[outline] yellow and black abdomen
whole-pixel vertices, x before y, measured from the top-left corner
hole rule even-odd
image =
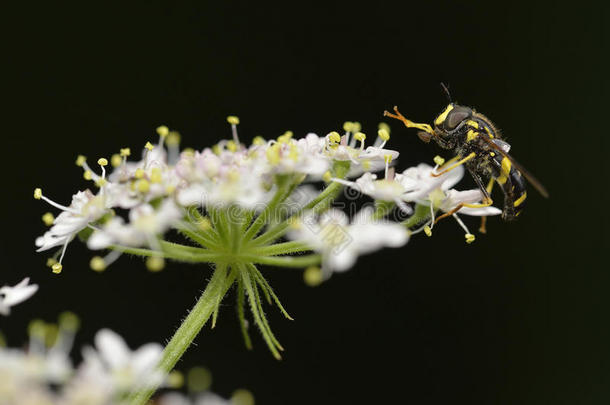
[[[523,210],[527,196],[525,181],[520,171],[513,167],[509,159],[497,153],[492,153],[491,160],[490,158],[493,174],[497,183],[501,187],[505,197],[502,218],[508,222],[517,218]]]

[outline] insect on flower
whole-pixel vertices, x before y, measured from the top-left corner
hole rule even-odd
[[[385,110],[384,115],[402,121],[407,128],[417,128],[419,138],[426,143],[433,139],[441,148],[455,151],[455,157],[441,165],[437,172],[433,172],[432,177],[440,176],[462,165],[468,170],[484,197],[481,204],[462,203],[450,211],[436,218],[436,222],[455,213],[463,207],[476,208],[491,206],[493,202],[491,195],[494,183],[498,183],[504,194],[504,206],[501,218],[507,221],[515,220],[522,212],[527,195],[524,177],[547,199],[548,193],[543,185],[509,154],[510,145],[502,139],[499,131],[487,117],[471,108],[453,102],[446,86],[442,85],[450,104],[434,119],[434,127],[427,124],[412,122],[406,118],[394,107],[394,114]],[[482,217],[480,232],[485,233],[485,217]],[[484,184],[484,179],[489,179],[487,185]]]

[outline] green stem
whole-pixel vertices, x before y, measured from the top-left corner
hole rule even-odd
[[[403,225],[408,228],[411,228],[419,224],[430,219],[430,207],[425,205],[417,204],[414,210],[414,214],[406,220],[402,222],[402,226]]]
[[[239,257],[247,262],[283,267],[287,267],[300,268],[318,265],[321,263],[321,256],[317,254],[312,254],[310,255],[299,256],[293,257],[294,256],[282,257],[263,256],[249,255],[243,255]]]
[[[166,374],[170,372],[192,342],[214,311],[217,304],[217,295],[223,292],[223,287],[226,274],[226,265],[218,267],[215,271],[204,292],[165,348],[158,366],[159,370]],[[138,391],[131,393],[126,402],[131,405],[142,405],[146,403],[158,387],[158,383]]]
[[[162,257],[184,262],[199,263],[211,263],[216,262],[224,256],[214,253],[195,253],[188,249],[178,251],[177,248],[173,248],[161,251],[141,248],[133,248],[117,245],[111,245],[108,249],[116,250],[124,253],[147,257],[155,256],[156,257]],[[191,247],[183,246],[185,248],[189,248]]]
[[[267,256],[271,256],[287,254],[291,253],[309,251],[313,249],[303,242],[299,241],[290,241],[267,246],[260,247],[256,247],[251,250],[248,250],[248,252],[254,255]]]
[[[254,221],[244,236],[243,240],[247,241],[251,240],[257,234],[267,221],[269,216],[282,201],[289,195],[286,191],[290,189],[290,182],[285,179],[284,178],[278,187],[278,189],[271,200],[265,208]]]

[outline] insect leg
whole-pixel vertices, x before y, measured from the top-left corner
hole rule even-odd
[[[481,224],[479,230],[479,232],[484,234],[487,232],[486,227],[487,216],[482,216],[481,219]],[[489,181],[485,190],[487,194],[487,195],[491,195],[492,190],[495,183],[495,179],[492,177]]]
[[[454,169],[459,166],[476,157],[476,153],[472,152],[467,156],[461,159],[447,168],[437,173],[431,173],[431,176],[436,177],[438,177]]]
[[[402,121],[407,128],[417,128],[426,132],[431,135],[436,136],[436,134],[430,125],[421,123],[416,123],[409,120],[401,114],[398,110],[397,106],[393,107],[395,114],[391,113],[387,111],[384,111],[384,115]]]

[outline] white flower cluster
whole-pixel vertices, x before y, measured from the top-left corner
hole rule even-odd
[[[157,129],[160,139],[157,145],[146,143],[140,162],[127,161],[132,152],[127,147],[109,159],[114,169],[108,176],[105,169],[110,162],[104,158],[97,160],[101,173],[97,173],[89,166],[85,157],[79,156],[76,163],[84,169],[84,178],[93,181],[99,189],[96,194],[88,189],[75,193],[69,206],[64,206],[49,199],[37,188],[34,193],[35,198],[44,200],[62,211],[56,218],[49,212],[42,219],[52,228],[35,241],[39,252],[60,246],[59,251],[49,260],[53,271],[59,274],[67,246],[76,235],[88,229],[91,235],[86,235],[88,248],[95,250],[119,247],[104,257],[95,256],[91,262],[92,269],[101,271],[120,256],[121,247],[137,248],[144,247],[161,252],[161,236],[170,228],[181,228],[189,220],[188,209],[196,206],[207,210],[237,207],[252,218],[267,207],[281,191],[280,180],[293,184],[292,192],[305,180],[338,182],[357,189],[379,201],[395,204],[406,214],[414,213],[409,203],[430,205],[432,219],[426,226],[427,234],[434,223],[434,210],[449,211],[460,203],[481,201],[483,195],[477,190],[461,192],[451,189],[463,175],[462,167],[437,177],[431,175],[433,169],[425,164],[396,175],[391,165],[400,154],[384,147],[390,136],[387,124],[380,124],[377,138],[371,146],[365,147],[366,135],[360,131],[360,124],[348,121],[344,126],[345,133],[332,132],[323,137],[311,133],[300,139],[295,139],[290,131],[269,142],[257,136],[248,148],[240,142],[237,133],[238,117],[228,117],[234,138],[198,152],[188,149],[179,151],[179,134],[163,126]],[[369,209],[356,215],[352,225],[347,225],[348,219],[334,211],[319,216],[311,211],[303,221],[307,226],[290,233],[289,237],[302,241],[323,255],[323,264],[327,271],[342,271],[353,265],[358,254],[369,252],[385,246],[403,246],[412,232],[398,222],[383,221]],[[473,215],[496,215],[500,211],[492,207],[478,210],[463,208],[458,212]],[[320,230],[331,226],[343,228],[344,239],[330,240],[328,231]],[[162,268],[162,259],[162,254],[148,259],[149,269]],[[385,178],[380,180],[372,172],[385,169]],[[280,202],[285,205],[292,200],[285,194]],[[344,173],[337,173],[338,164],[348,168]],[[271,224],[277,218],[268,215],[265,219]],[[472,236],[463,223],[454,215],[468,235]],[[362,175],[353,182],[345,178]]]
[[[119,404],[130,391],[152,384],[157,385],[172,386],[172,379],[180,381],[181,377],[177,378],[167,377],[155,370],[162,353],[162,346],[155,343],[146,344],[135,350],[130,350],[121,336],[108,329],[102,329],[95,336],[95,345],[85,347],[82,351],[82,361],[78,366],[74,366],[70,358],[75,333],[78,326],[78,318],[70,313],[65,313],[60,316],[59,325],[49,324],[39,320],[32,321],[29,329],[30,337],[27,349],[0,347],[0,403],[7,405],[38,404],[59,405],[110,405]],[[195,404],[202,405],[231,404],[212,393],[206,391]],[[184,398],[177,392],[165,396],[159,403],[167,405],[182,404],[175,398]]]

